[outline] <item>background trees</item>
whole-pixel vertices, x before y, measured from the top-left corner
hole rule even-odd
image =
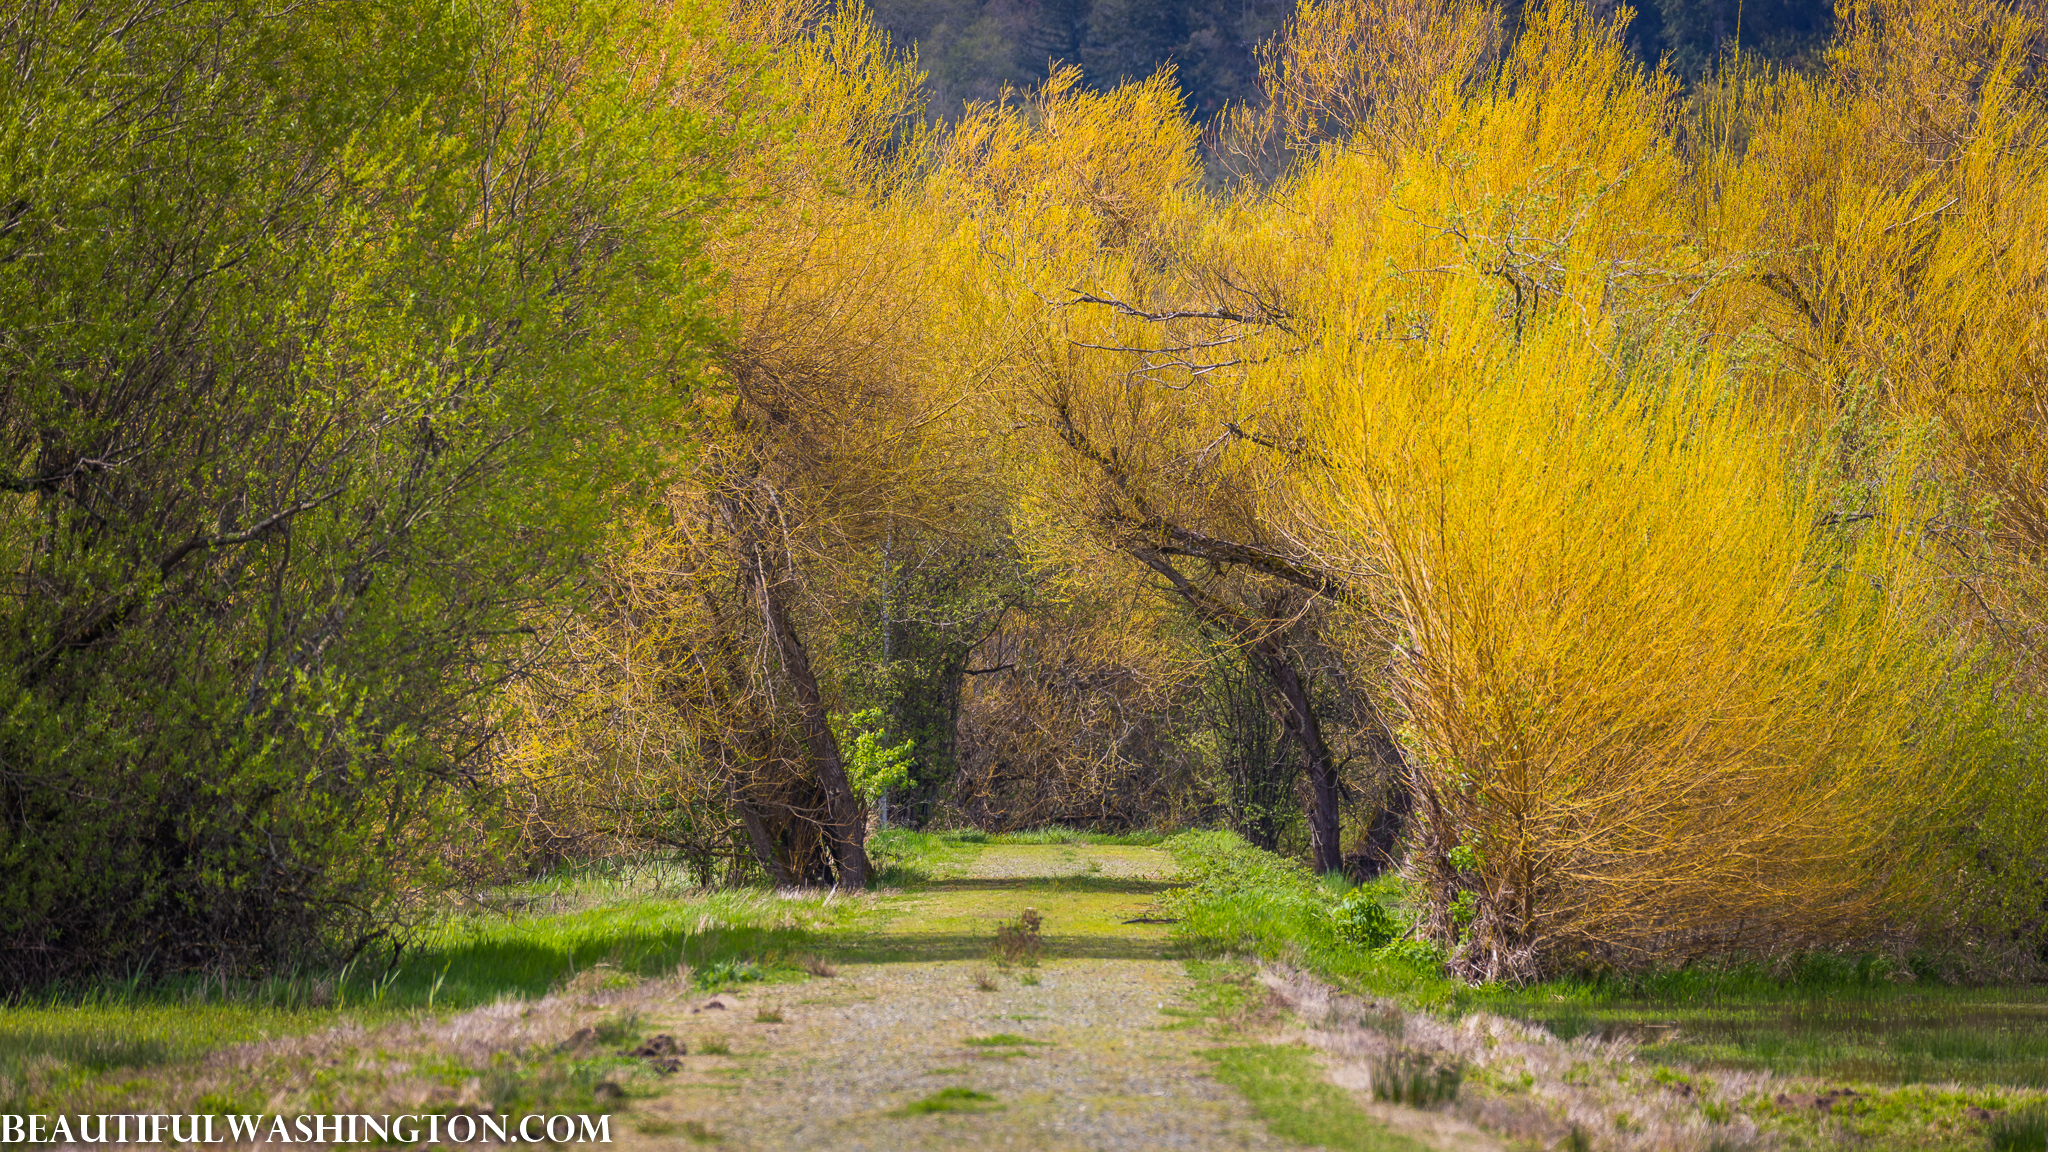
[[[1087,85],[1100,90],[1144,78],[1168,64],[1174,68],[1192,118],[1205,122],[1233,103],[1255,102],[1260,96],[1260,51],[1296,13],[1294,5],[1280,0],[1165,2],[1157,0],[881,0],[872,6],[876,21],[904,43],[916,43],[935,114],[952,119],[966,102],[994,99],[1003,85],[1026,86],[1042,81],[1054,63],[1079,66]],[[1689,80],[1703,76],[1737,46],[1759,59],[1805,68],[1817,65],[1833,29],[1834,5],[1822,0],[1653,0],[1632,6],[1636,17],[1626,28],[1626,43],[1644,65],[1668,60],[1675,73]],[[1511,30],[1520,24],[1524,0],[1511,0],[1496,7]],[[1623,6],[1611,0],[1589,4],[1593,18],[1611,23]]]

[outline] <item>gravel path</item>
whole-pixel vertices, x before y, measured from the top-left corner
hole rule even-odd
[[[1055,956],[1036,969],[996,970],[978,959],[847,964],[834,978],[710,998],[649,1018],[648,1031],[672,1033],[690,1052],[665,1095],[637,1106],[616,1135],[625,1143],[666,1145],[716,1138],[723,1149],[889,1150],[968,1147],[1034,1149],[1248,1149],[1289,1147],[1269,1137],[1238,1094],[1210,1079],[1194,1050],[1209,1043],[1167,1011],[1183,1004],[1193,985],[1180,963],[1160,956],[1157,930],[1127,945],[1154,958]],[[1034,847],[991,848],[964,870],[962,880],[984,895],[987,881],[1082,874],[1103,878],[1157,876],[1164,856],[1130,849],[1095,851]],[[994,1099],[960,1101],[969,1111],[915,1113],[905,1108],[947,1089],[966,1089]],[[945,892],[918,896],[907,912],[921,922],[948,912]],[[728,1044],[731,1055],[701,1055],[707,1041]],[[780,1008],[782,1023],[756,1022],[757,1012]],[[1127,909],[1132,897],[1105,892],[1103,898]]]

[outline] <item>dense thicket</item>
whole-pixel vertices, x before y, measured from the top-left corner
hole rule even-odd
[[[706,323],[697,304],[699,219],[718,182],[708,121],[671,100],[692,78],[649,46],[689,35],[668,15],[620,36],[616,6],[368,3],[294,5],[57,0],[11,5],[0,30],[0,201],[0,557],[0,978],[21,981],[84,970],[240,966],[363,946],[388,926],[394,893],[422,883],[476,779],[503,685],[518,674],[537,611],[575,584],[612,490],[648,472],[656,447],[642,432],[685,394]]]

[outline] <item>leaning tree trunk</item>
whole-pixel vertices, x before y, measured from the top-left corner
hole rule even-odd
[[[742,507],[739,499],[727,493],[718,498],[720,510],[737,543],[742,572],[752,588],[763,626],[796,695],[806,748],[828,809],[826,825],[841,888],[864,888],[871,870],[864,846],[865,813],[848,780],[836,739],[830,728],[828,712],[808,654],[797,633],[781,593],[781,566],[761,541],[751,509]]]
[[[1303,676],[1296,670],[1285,646],[1269,629],[1261,628],[1261,635],[1253,644],[1280,706],[1281,717],[1286,730],[1301,751],[1309,783],[1310,795],[1307,815],[1311,833],[1311,864],[1318,874],[1343,869],[1337,773]],[[1176,591],[1203,622],[1237,631],[1256,623],[1204,594],[1156,550],[1142,546],[1127,546],[1131,554],[1168,579]]]
[[[1281,708],[1283,723],[1302,753],[1310,793],[1308,809],[1312,868],[1319,874],[1343,869],[1337,772],[1309,694],[1306,682],[1289,659],[1285,648],[1274,635],[1263,636],[1256,645]]]

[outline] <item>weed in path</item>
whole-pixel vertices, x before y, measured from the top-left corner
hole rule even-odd
[[[796,964],[806,972],[815,977],[828,978],[836,977],[837,972],[836,967],[821,956],[814,954],[804,954],[795,958]]]
[[[731,1050],[729,1042],[723,1038],[714,1037],[705,1039],[698,1044],[698,1053],[705,1055],[731,1055]]]
[[[974,975],[974,980],[976,989],[983,992],[993,992],[997,990],[998,986],[992,975],[985,969],[977,969]]]
[[[764,1007],[756,1011],[755,1019],[756,1023],[780,1024],[786,1022],[783,1008],[779,1004],[772,1007]]]
[[[767,971],[751,959],[732,958],[717,961],[695,969],[692,976],[694,982],[699,988],[709,990],[765,980],[768,975]]]
[[[1038,1041],[1007,1033],[1001,1033],[993,1035],[967,1038],[963,1043],[968,1046],[990,1048],[998,1047],[1053,1046],[1050,1042]]]
[[[899,1111],[898,1115],[917,1115],[958,1112],[979,1113],[1001,1108],[994,1095],[962,1087],[949,1087],[907,1105]]]
[[[995,962],[1004,967],[1019,964],[1035,967],[1043,951],[1042,929],[1044,921],[1036,909],[1027,907],[1020,914],[1015,922],[1002,923],[997,926],[993,950]]]

